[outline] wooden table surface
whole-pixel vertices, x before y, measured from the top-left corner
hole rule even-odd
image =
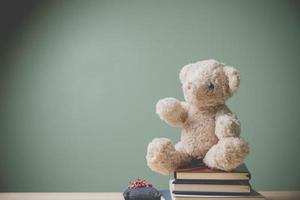
[[[115,192],[117,193],[0,193],[0,200],[123,200],[122,193],[121,193]],[[300,200],[300,191],[262,191],[261,194],[265,196],[268,200]]]

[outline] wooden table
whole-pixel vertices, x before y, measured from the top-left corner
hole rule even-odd
[[[116,193],[118,192],[114,193],[0,193],[0,200],[123,200],[122,193]],[[264,191],[259,193],[263,194],[268,200],[300,200],[300,191]]]

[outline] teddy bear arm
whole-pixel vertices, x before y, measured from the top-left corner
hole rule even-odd
[[[221,113],[217,115],[216,120],[216,125],[215,132],[216,136],[220,139],[227,137],[239,137],[240,133],[240,122],[236,114],[230,113]]]
[[[168,97],[169,98],[160,99],[156,105],[156,113],[158,114],[161,119],[170,125],[176,127],[182,127],[185,122],[186,118],[187,118],[188,112],[186,107],[185,102],[181,102],[178,100],[174,98]]]

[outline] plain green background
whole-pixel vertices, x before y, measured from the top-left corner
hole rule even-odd
[[[6,56],[1,61],[0,138],[0,191],[123,191],[131,179],[144,178],[150,181],[159,189],[167,188],[169,177],[154,173],[146,165],[145,157],[147,144],[155,137],[170,137],[175,142],[179,139],[180,130],[167,125],[155,115],[155,104],[161,98],[169,96],[183,99],[178,73],[183,65],[203,59],[214,58],[237,68],[241,74],[241,87],[237,94],[229,100],[228,105],[240,117],[242,124],[242,135],[250,144],[252,151],[246,162],[252,173],[252,185],[259,190],[300,190],[299,132],[300,108],[299,104],[300,90],[300,53],[300,28],[299,1],[273,1],[259,0],[253,1],[233,0],[219,1],[215,0],[183,1],[140,1],[61,1],[42,4],[35,9],[14,32],[13,43],[6,50]]]

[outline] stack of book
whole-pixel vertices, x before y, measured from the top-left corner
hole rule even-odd
[[[218,199],[225,200],[229,199],[240,200],[260,200],[265,198],[254,190],[251,186],[249,182],[251,177],[249,172],[245,164],[243,164],[237,168],[229,172],[213,169],[208,168],[202,163],[197,162],[198,164],[193,163],[193,165],[188,167],[178,169],[174,174],[174,179],[170,180],[170,191],[172,200],[204,200],[206,199],[211,200]]]

